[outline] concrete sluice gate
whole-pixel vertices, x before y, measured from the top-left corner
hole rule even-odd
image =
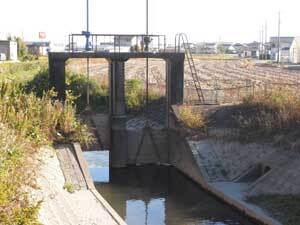
[[[103,58],[107,59],[109,67],[109,115],[94,115],[93,122],[102,141],[102,146],[109,149],[109,161],[106,168],[101,171],[91,171],[92,175],[103,174],[106,180],[103,185],[94,179],[95,184],[100,186],[99,191],[113,206],[124,219],[130,224],[148,224],[163,225],[192,224],[253,225],[244,216],[244,218],[233,209],[218,201],[199,188],[196,183],[200,184],[205,190],[209,189],[202,175],[189,144],[181,130],[175,114],[175,105],[183,104],[184,80],[184,63],[185,57],[184,53],[143,53],[138,52],[128,53],[81,52],[57,52],[49,54],[50,85],[57,91],[60,100],[64,101],[66,96],[65,69],[65,62],[70,58]],[[131,58],[146,58],[144,57],[164,59],[166,63],[166,100],[165,121],[158,123],[154,120],[137,118],[127,119],[125,100],[125,62]],[[153,199],[153,204],[157,203],[160,207],[153,209],[166,214],[160,220],[149,223],[147,210]],[[134,210],[140,207],[133,203],[141,200],[146,207],[146,218],[144,222],[134,214],[130,218],[128,210]],[[122,199],[115,204],[112,192]],[[160,166],[148,167],[140,166],[144,164],[159,164]],[[199,196],[205,196],[205,200],[195,202],[196,196],[199,201]],[[151,193],[156,185],[159,193]],[[138,174],[139,179],[134,178],[131,174]],[[161,165],[170,165],[173,167],[166,167]],[[131,167],[136,164],[141,167]],[[153,182],[148,182],[151,177]],[[148,126],[144,126],[147,120]],[[148,197],[143,193],[149,193]],[[183,198],[177,198],[182,194]],[[192,208],[194,210],[183,210]],[[206,206],[207,202],[212,203]],[[128,207],[132,204],[133,208]]]
[[[100,52],[49,52],[50,85],[57,91],[59,100],[64,101],[66,96],[65,63],[68,59],[75,58],[104,58],[108,61],[109,71],[109,115],[98,118],[94,122],[97,128],[99,135],[104,137],[103,146],[110,148],[110,167],[119,168],[134,164],[172,164],[172,159],[174,155],[173,151],[170,151],[171,147],[170,143],[172,138],[172,120],[170,112],[171,106],[183,103],[184,81],[184,63],[185,57],[184,53],[177,53],[161,52],[157,53],[147,52],[120,52],[116,53]],[[166,66],[166,105],[165,103],[166,110],[162,110],[168,115],[163,115],[164,121],[158,122],[150,119],[134,119],[128,120],[126,113],[125,88],[125,64],[129,59],[138,58],[147,58],[164,59]],[[144,129],[146,120],[150,129]],[[106,133],[110,133],[109,137]],[[97,121],[100,121],[100,125]]]

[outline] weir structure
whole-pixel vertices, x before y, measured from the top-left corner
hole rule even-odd
[[[93,39],[96,42],[91,45],[91,51],[84,51],[78,46],[74,47],[74,37],[70,37],[69,50],[62,52],[49,52],[48,56],[49,60],[50,87],[53,87],[57,93],[60,100],[64,101],[66,97],[66,79],[65,72],[66,60],[74,58],[103,58],[107,60],[109,68],[109,107],[110,129],[111,136],[110,151],[110,166],[116,168],[125,167],[129,164],[135,164],[134,157],[139,150],[135,147],[140,137],[135,137],[134,133],[130,133],[126,128],[127,117],[126,112],[125,85],[125,64],[127,60],[137,58],[150,58],[163,59],[166,64],[166,91],[167,107],[166,111],[168,115],[166,117],[164,134],[166,134],[163,138],[163,143],[160,147],[159,153],[160,157],[159,159],[149,155],[149,151],[141,151],[139,158],[140,162],[155,163],[167,163],[171,164],[170,159],[169,130],[170,120],[169,116],[171,109],[171,105],[183,104],[184,82],[184,68],[185,54],[181,52],[167,52],[165,48],[165,43],[161,43],[161,35],[152,35],[151,40],[157,39],[157,45],[150,45],[149,49],[143,49],[143,42],[147,35],[94,35]],[[104,49],[100,46],[108,45],[97,41],[109,36],[112,37],[111,49]],[[125,50],[121,45],[126,45],[124,39],[135,39],[136,45]],[[163,37],[162,42],[166,42]]]

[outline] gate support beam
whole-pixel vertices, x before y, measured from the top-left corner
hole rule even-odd
[[[128,156],[128,140],[126,128],[126,114],[125,91],[125,61],[128,59],[110,59],[109,62],[110,84],[110,111],[112,128],[111,133],[111,138],[110,161],[110,167],[115,168],[121,168],[127,166]]]
[[[183,104],[184,86],[184,55],[181,57],[171,58],[166,60],[166,64],[167,82],[167,93],[168,101],[169,105]]]
[[[66,97],[66,87],[65,68],[65,63],[66,59],[62,58],[59,58],[49,57],[49,88],[55,88],[53,89],[57,92],[57,96],[60,101],[65,101]]]

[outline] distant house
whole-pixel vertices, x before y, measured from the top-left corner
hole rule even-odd
[[[300,37],[295,37],[290,48],[290,61],[291,63],[300,64]]]
[[[18,59],[18,53],[17,42],[13,41],[5,40],[0,40],[0,50],[1,60],[11,60],[13,61]]]
[[[37,42],[25,42],[26,47],[27,45],[28,53],[29,53],[33,55],[40,56],[45,56],[47,55],[50,48],[50,42],[45,42],[39,41]]]
[[[283,57],[285,57],[281,60],[285,61],[286,61],[286,54],[290,55],[289,54],[289,50],[291,46],[294,39],[294,37],[280,37],[280,56],[279,54],[280,60],[282,56]],[[274,60],[278,60],[278,37],[271,37],[270,39],[271,55],[271,59]]]
[[[216,52],[216,43],[214,42],[201,42],[203,43],[198,43],[195,45],[195,49],[197,54],[215,54]]]
[[[239,43],[235,43],[231,45],[230,46],[228,49],[229,54],[230,53],[237,54],[241,55],[245,49],[245,46],[243,44]]]
[[[242,52],[241,57],[248,58],[258,58],[259,56],[260,43],[258,42],[253,42],[245,44],[244,43],[245,48],[244,46],[244,51]]]
[[[230,52],[229,48],[231,47],[233,43],[229,42],[220,42],[216,44],[216,53],[230,53]]]

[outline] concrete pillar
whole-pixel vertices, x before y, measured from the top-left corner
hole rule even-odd
[[[58,95],[58,99],[62,101],[64,101],[66,97],[66,87],[65,68],[65,59],[58,59],[50,57],[49,58],[49,89],[54,88]]]
[[[111,134],[110,164],[110,167],[115,168],[121,168],[127,166],[128,154],[128,140],[126,128],[126,114],[125,110],[126,106],[125,101],[125,60],[119,59],[112,59],[109,61],[110,79],[110,111],[112,127]]]
[[[167,90],[168,101],[170,105],[181,104],[183,103],[184,91],[184,56],[182,57],[171,59],[173,58],[171,58],[166,61],[167,85],[168,85]]]
[[[125,61],[123,60],[112,60],[109,62],[110,80],[110,113],[114,116],[121,116],[125,115],[125,110],[126,106],[125,101],[125,84],[124,86],[125,80]]]

